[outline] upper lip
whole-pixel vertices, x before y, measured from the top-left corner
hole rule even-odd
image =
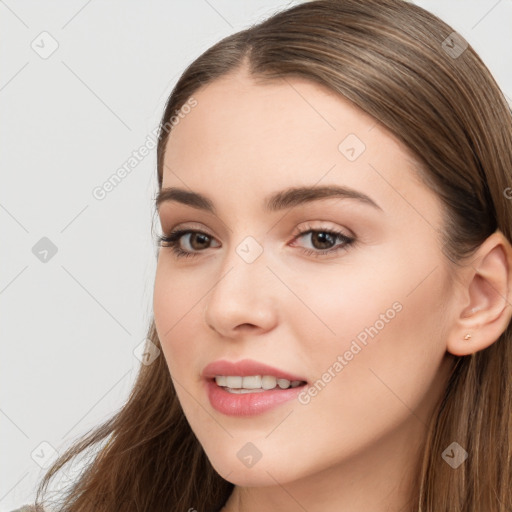
[[[291,381],[306,381],[306,379],[283,370],[249,359],[246,359],[234,362],[226,360],[218,360],[209,364],[203,369],[202,376],[207,379],[217,376],[250,376],[259,375],[263,376],[267,375]]]

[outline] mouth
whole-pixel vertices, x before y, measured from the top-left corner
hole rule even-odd
[[[251,416],[260,414],[297,398],[303,387],[307,385],[307,379],[291,373],[253,360],[246,359],[236,362],[222,360],[216,361],[207,365],[202,372],[202,376],[206,385],[206,392],[212,407],[222,414],[233,416]]]
[[[222,388],[227,392],[240,394],[249,393],[258,393],[277,389],[282,390],[299,387],[306,385],[306,381],[300,380],[290,380],[282,378],[271,375],[233,376],[218,375],[210,379],[218,386]]]
[[[284,388],[277,385],[268,389],[260,388],[230,387],[233,386],[239,386],[241,376],[217,376],[217,378],[208,378],[205,382],[206,386],[205,390],[211,405],[215,410],[227,416],[242,417],[254,416],[261,414],[291,401],[296,400],[306,385],[306,381],[292,381],[282,382],[282,379],[277,379],[273,376],[244,376],[243,379],[257,377],[261,377],[262,386],[269,386],[275,381],[280,380],[282,386],[289,383],[288,387]],[[215,381],[218,379],[222,383],[224,378],[229,381],[230,377],[237,380],[228,386],[221,386]],[[272,377],[271,381],[264,377]]]
[[[217,360],[207,365],[203,370],[202,377],[206,379],[214,379],[217,385],[231,389],[266,390],[276,389],[274,388],[286,389],[290,387],[296,387],[307,382],[305,378],[284,370],[250,359],[245,359],[235,362],[227,360]]]

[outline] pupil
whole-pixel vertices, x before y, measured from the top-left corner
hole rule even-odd
[[[315,232],[317,233],[313,233],[313,244],[315,248],[322,249],[330,248],[330,247],[333,242],[333,238],[331,234],[324,232]],[[315,241],[319,241],[319,242],[321,246],[319,247],[316,246]],[[327,242],[327,247],[325,245]]]
[[[197,233],[192,237],[191,242],[191,244],[194,249],[199,249],[203,248],[202,246],[196,247],[195,248],[194,240],[201,239],[203,243],[207,243],[209,237],[203,234],[197,234]]]

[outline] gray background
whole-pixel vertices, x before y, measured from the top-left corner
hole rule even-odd
[[[156,150],[152,150],[102,201],[91,193],[121,167],[157,127],[165,101],[180,73],[192,60],[218,40],[296,2],[271,0],[261,1],[194,0],[185,2],[99,1],[24,1],[0,1],[1,66],[0,83],[1,154],[0,221],[2,232],[0,286],[1,322],[0,385],[0,511],[9,511],[34,498],[35,485],[52,459],[75,439],[107,418],[125,402],[141,362],[133,352],[144,340],[151,313],[156,248],[151,233],[153,197],[156,191]],[[512,95],[511,47],[512,0],[427,0],[414,2],[442,17],[478,51],[509,99]]]

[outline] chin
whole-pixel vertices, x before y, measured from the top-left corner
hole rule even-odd
[[[285,472],[279,468],[277,471],[272,468],[261,467],[257,469],[256,467],[250,468],[228,468],[228,470],[221,473],[219,473],[224,479],[237,486],[244,487],[265,487],[275,485],[277,481],[280,484],[285,484],[294,479],[290,477],[290,474]]]
[[[290,465],[286,462],[289,458],[282,458],[279,460],[270,460],[264,461],[263,457],[251,467],[246,467],[235,455],[235,459],[224,454],[209,459],[211,464],[220,476],[234,485],[246,487],[262,487],[280,484],[285,484],[301,477],[297,473],[297,465],[294,472],[290,472]]]

